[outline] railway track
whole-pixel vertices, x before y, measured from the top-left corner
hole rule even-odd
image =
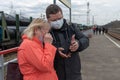
[[[120,29],[110,29],[108,32],[109,35],[119,40],[120,40]]]

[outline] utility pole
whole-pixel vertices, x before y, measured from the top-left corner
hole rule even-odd
[[[89,14],[90,12],[89,5],[90,5],[88,1],[87,3],[87,26],[89,26],[90,22],[90,18]]]
[[[94,16],[92,16],[92,24],[94,27]]]
[[[13,2],[11,2],[10,9],[10,13],[8,13],[12,15],[15,16],[16,12],[14,9]]]
[[[53,3],[56,4],[56,0],[53,0]]]
[[[69,8],[70,14],[70,23],[72,19],[71,17],[72,13],[71,12],[71,8]]]

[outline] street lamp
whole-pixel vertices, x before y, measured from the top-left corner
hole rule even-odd
[[[53,0],[53,3],[56,4],[56,0]]]

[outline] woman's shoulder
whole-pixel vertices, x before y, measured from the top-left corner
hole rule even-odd
[[[31,44],[32,46],[33,42],[33,41],[28,39],[24,39],[20,45],[19,48],[29,47],[28,46],[30,47]]]

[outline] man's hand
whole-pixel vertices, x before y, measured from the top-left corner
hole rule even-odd
[[[68,55],[62,52],[64,49],[65,48],[59,47],[58,50],[59,53],[62,58],[67,58],[71,56],[69,55]]]
[[[76,41],[75,36],[76,35],[73,35],[71,40],[71,44],[69,49],[71,49],[69,50],[73,52],[77,50],[79,46],[78,41]]]

